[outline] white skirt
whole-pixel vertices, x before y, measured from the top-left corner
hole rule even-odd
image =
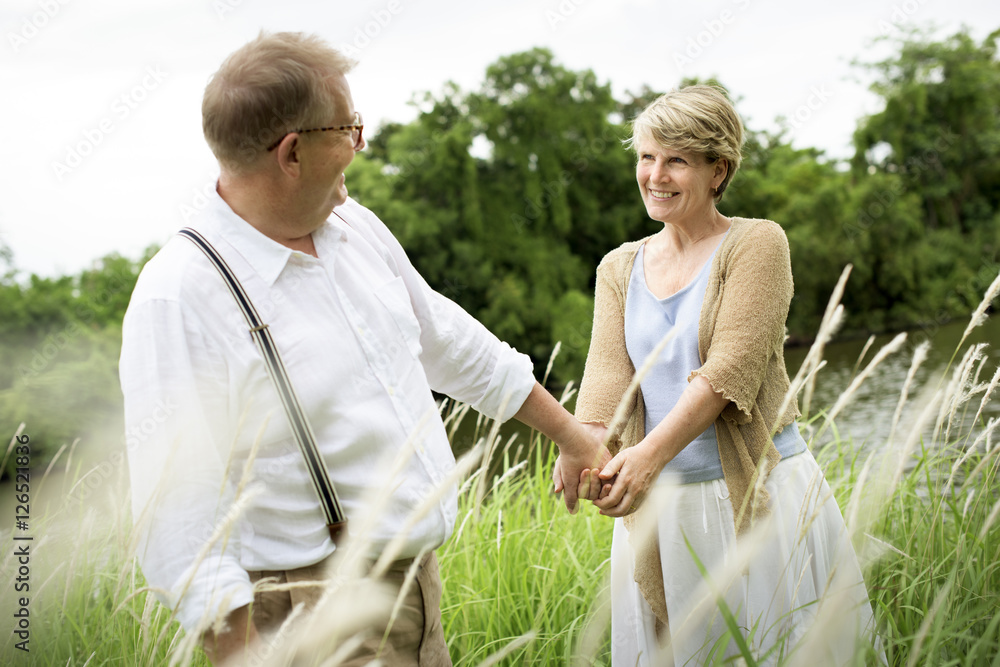
[[[612,664],[617,667],[708,664],[742,654],[717,601],[724,600],[742,640],[759,664],[842,665],[850,660],[857,641],[872,641],[874,634],[873,616],[863,577],[838,506],[812,453],[807,451],[780,461],[767,478],[771,520],[752,534],[736,540],[732,507],[725,480],[682,485],[661,484],[646,502],[657,502],[660,508],[656,519],[669,627],[658,642],[654,616],[633,578],[634,557],[622,519],[615,520],[611,559]],[[709,576],[704,576],[692,554],[696,555]]]

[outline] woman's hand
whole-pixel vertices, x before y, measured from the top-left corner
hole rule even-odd
[[[634,512],[645,499],[666,463],[646,439],[645,440],[632,447],[620,451],[600,473],[599,478],[603,481],[612,481],[610,491],[601,493],[601,497],[593,502],[605,516],[620,517]]]
[[[728,402],[722,394],[715,392],[708,380],[701,376],[695,376],[666,417],[635,446],[621,450],[600,473],[600,478],[605,481],[613,481],[610,493],[601,493],[601,498],[594,502],[605,515],[618,517],[634,512],[644,500],[663,468],[685,447],[714,422]]]

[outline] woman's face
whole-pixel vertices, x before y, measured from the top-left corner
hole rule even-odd
[[[648,215],[655,220],[672,224],[698,223],[715,210],[714,191],[724,179],[727,167],[724,160],[709,162],[699,154],[665,148],[646,138],[638,143],[637,181]]]

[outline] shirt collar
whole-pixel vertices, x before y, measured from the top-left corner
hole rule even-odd
[[[268,286],[272,286],[292,256],[299,253],[271,239],[259,231],[233,211],[214,188],[210,195],[208,208],[217,225],[218,232],[241,255]]]

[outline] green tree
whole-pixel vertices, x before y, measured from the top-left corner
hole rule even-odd
[[[903,40],[897,56],[869,66],[879,77],[871,88],[885,100],[885,108],[862,122],[855,136],[857,151],[853,165],[858,170],[876,169],[900,174],[907,190],[920,194],[928,228],[952,228],[968,234],[991,224],[1000,201],[1000,116],[996,110],[1000,97],[1000,62],[997,58],[996,41],[1000,36],[998,29],[977,45],[964,30],[940,42],[924,41],[915,32]]]
[[[1000,61],[997,57],[998,29],[978,44],[964,30],[939,42],[913,31],[901,40],[898,55],[868,66],[878,77],[871,88],[885,100],[885,109],[862,120],[855,135],[856,153],[852,163],[855,180],[863,191],[857,198],[860,243],[881,257],[873,257],[871,290],[874,308],[887,314],[887,325],[898,326],[931,317],[964,314],[980,300],[985,285],[976,277],[984,266],[995,266],[1000,252],[1000,99]]]
[[[350,174],[352,191],[362,203],[372,207],[398,236],[416,266],[433,286],[465,307],[502,339],[531,354],[541,372],[561,332],[567,335],[554,376],[563,381],[578,379],[589,340],[594,267],[606,252],[632,236],[647,220],[635,190],[631,157],[621,147],[620,113],[607,84],[600,84],[592,71],[574,72],[558,64],[549,50],[536,49],[505,57],[490,67],[480,91],[468,93],[449,83],[438,95],[425,94],[417,100],[422,111],[412,124],[389,124],[371,141],[372,153],[355,161]]]

